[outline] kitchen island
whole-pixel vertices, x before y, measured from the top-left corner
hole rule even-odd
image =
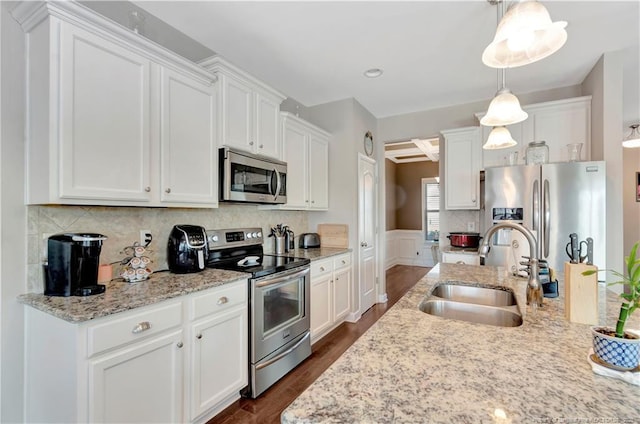
[[[544,300],[544,307],[534,313],[525,306],[524,295],[527,280],[509,277],[503,268],[452,264],[439,264],[399,301],[317,380],[282,413],[282,423],[357,422],[378,423],[401,422],[485,423],[578,422],[638,422],[640,418],[640,387],[621,381],[594,374],[587,360],[591,339],[589,325],[571,323],[564,320],[564,297]],[[431,316],[420,311],[417,306],[439,282],[458,281],[512,287],[525,320],[522,326],[509,328],[463,322]],[[602,324],[615,324],[620,303],[617,296],[603,289],[600,310]],[[628,328],[640,328],[638,317],[634,317]]]

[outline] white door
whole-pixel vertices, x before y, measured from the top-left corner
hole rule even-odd
[[[255,144],[253,140],[252,128],[252,121],[253,93],[250,87],[231,77],[224,75],[221,77],[222,101],[221,125],[222,127],[222,139],[218,141],[222,145],[234,147],[242,150],[256,152]]]
[[[269,97],[256,93],[255,100],[255,113],[256,117],[255,122],[255,132],[254,139],[257,144],[257,153],[280,160],[282,155],[281,150],[281,145],[279,133],[280,110],[278,102]]]
[[[182,330],[135,344],[100,357],[100,359],[90,361],[88,382],[89,386],[89,422],[113,423],[117,422],[140,423],[173,423],[182,421],[183,367]]]
[[[307,181],[309,177],[308,165],[307,161],[308,151],[307,134],[298,125],[284,117],[283,124],[283,159],[287,164],[287,202],[286,206],[292,208],[306,209],[308,206],[308,186]]]
[[[376,197],[377,187],[375,171],[375,161],[362,155],[359,155],[359,175],[358,179],[359,195],[359,210],[358,215],[359,223],[358,227],[359,257],[359,283],[361,303],[360,312],[363,313],[375,304],[376,290],[376,238],[377,206]]]
[[[167,69],[162,69],[162,88],[161,93],[162,115],[161,138],[161,202],[167,202],[208,204],[212,207],[217,206],[217,157],[214,122],[216,98],[216,89],[214,85],[208,85]]]
[[[329,154],[329,145],[327,140],[311,133],[309,137],[309,167],[310,171],[308,175],[309,181],[309,197],[310,201],[309,208],[314,209],[324,210],[328,209],[328,204]]]

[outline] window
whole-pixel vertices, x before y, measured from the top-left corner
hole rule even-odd
[[[425,240],[439,240],[439,217],[440,195],[439,182],[435,179],[429,178],[423,180],[423,199],[424,211],[423,215],[424,219]]]

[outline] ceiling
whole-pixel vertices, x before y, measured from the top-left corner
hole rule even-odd
[[[309,1],[259,2],[241,1],[136,1],[135,4],[306,106],[310,106],[353,97],[377,118],[491,99],[497,88],[497,71],[482,64],[480,54],[493,37],[497,22],[497,8],[484,0],[452,1],[355,1],[349,2]],[[507,85],[516,94],[580,84],[603,53],[625,48],[625,123],[640,120],[640,58],[640,1],[548,1],[543,1],[553,20],[567,20],[568,42],[557,53],[537,63],[508,70]],[[370,68],[382,68],[385,74],[375,79],[365,78],[362,73]]]
[[[385,157],[395,163],[405,163],[425,161],[439,162],[439,138],[434,138],[432,139],[414,139],[407,141],[389,143],[385,143],[384,147],[385,151]]]

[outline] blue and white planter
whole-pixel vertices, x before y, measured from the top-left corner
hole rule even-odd
[[[596,356],[604,362],[611,365],[616,368],[627,370],[632,370],[638,367],[640,363],[640,337],[634,334],[627,332],[624,333],[632,338],[619,338],[603,333],[602,330],[615,334],[615,329],[608,327],[592,327],[593,343],[593,349]]]

